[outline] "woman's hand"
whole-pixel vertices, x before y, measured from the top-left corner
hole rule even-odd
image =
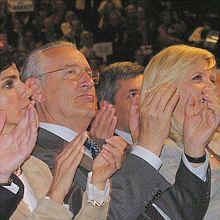
[[[140,97],[139,95],[135,95],[132,100],[129,115],[129,127],[131,134],[133,143],[137,143],[135,142],[138,141],[140,132]]]
[[[216,122],[220,123],[220,96],[217,92],[216,90],[209,88],[205,87],[203,91],[203,98],[207,104],[208,108],[212,110],[214,113],[216,117]],[[218,125],[220,125],[219,123]]]
[[[96,158],[93,163],[93,173],[91,181],[92,184],[96,186],[99,190],[103,191],[104,190],[106,185],[106,181],[118,170],[121,168],[123,160],[124,154],[124,152],[127,146],[127,142],[119,136],[115,136],[111,138],[106,140],[107,144],[103,145],[103,148],[100,153]]]
[[[186,104],[185,115],[184,126],[183,131],[184,135],[184,139],[185,153],[190,156],[193,157],[197,158],[202,157],[205,153],[205,149],[213,136],[217,128],[218,124],[218,119],[213,111],[207,107],[202,109],[197,113],[196,114],[194,110],[195,104],[195,98],[191,96],[190,96]]]
[[[140,111],[140,135],[138,145],[142,146],[149,150],[156,155],[160,156],[161,151],[164,144],[168,136],[170,128],[171,121],[171,117],[174,109],[179,99],[179,95],[176,91],[176,85],[170,84],[163,84],[149,93],[147,95],[142,103]]]
[[[63,201],[69,191],[72,184],[75,173],[84,153],[84,144],[88,136],[87,136],[86,132],[83,132],[83,133],[77,136],[74,140],[69,143],[57,158],[54,177],[47,195],[51,198],[50,199],[58,203],[63,203]]]
[[[10,133],[6,134],[1,134],[0,137],[0,183],[7,183],[11,174],[19,167],[21,166],[30,155],[35,145],[37,134],[38,123],[37,114],[33,103],[30,103],[27,110],[25,114],[21,119],[19,123]],[[2,133],[6,120],[6,116],[5,112],[0,112],[0,130]]]

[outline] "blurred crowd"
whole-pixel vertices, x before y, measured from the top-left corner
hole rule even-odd
[[[109,64],[120,61],[129,61],[136,62],[140,65],[145,66],[155,53],[170,45],[182,43],[204,47],[204,42],[210,30],[220,30],[219,26],[218,1],[213,1],[209,2],[205,1],[182,1],[160,0],[141,0],[137,1],[131,0],[92,0],[84,1],[80,8],[78,3],[82,1],[58,0],[37,0],[35,3],[33,12],[9,12],[6,1],[0,4],[0,35],[5,37],[9,45],[25,53],[28,53],[42,45],[57,40],[66,40],[75,44],[78,49],[80,49],[89,61],[93,69],[101,69]],[[95,53],[94,44],[101,42],[112,42],[113,53],[107,56],[107,60],[104,60]],[[217,57],[218,44],[212,50]]]

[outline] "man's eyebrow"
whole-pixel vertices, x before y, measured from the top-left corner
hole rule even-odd
[[[10,75],[6,76],[0,79],[2,80],[9,79],[7,78],[12,79],[17,79],[17,76],[15,75]]]
[[[63,65],[64,66],[60,69],[71,67],[76,68],[81,68],[80,65],[74,64],[67,64]],[[90,67],[86,67],[81,69],[87,70],[91,70],[91,68]]]
[[[61,69],[71,67],[77,67],[77,65],[75,64],[66,64],[62,66],[63,67],[59,69]]]

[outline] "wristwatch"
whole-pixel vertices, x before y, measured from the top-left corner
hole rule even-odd
[[[88,199],[88,202],[95,206],[99,207],[103,207],[107,205],[109,203],[109,199],[107,199],[107,200],[103,202],[100,204],[98,201],[94,200],[89,201]]]
[[[185,153],[185,155],[188,161],[192,163],[204,163],[206,160],[206,155],[205,153],[202,157],[194,158],[196,157],[192,157],[188,155]]]

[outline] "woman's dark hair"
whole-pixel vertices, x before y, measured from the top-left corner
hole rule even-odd
[[[22,66],[24,61],[25,55],[21,53],[17,50],[10,48],[12,47],[8,47],[6,48],[1,48],[0,51],[0,72],[1,72],[8,68],[14,63],[17,67],[18,70],[20,70]]]

